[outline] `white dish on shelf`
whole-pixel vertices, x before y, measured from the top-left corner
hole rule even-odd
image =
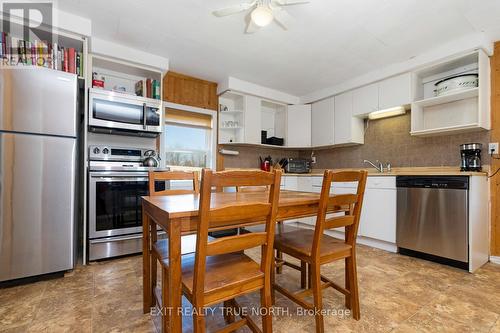
[[[434,85],[436,86],[435,95],[437,97],[445,95],[451,93],[453,93],[478,87],[478,74],[463,74],[451,77],[439,81]]]

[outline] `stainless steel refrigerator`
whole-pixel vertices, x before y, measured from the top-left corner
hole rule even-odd
[[[0,68],[0,282],[4,281],[69,270],[74,267],[76,258],[75,236],[76,178],[77,128],[77,80],[76,75],[43,68]]]

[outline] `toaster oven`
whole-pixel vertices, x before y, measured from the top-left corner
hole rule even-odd
[[[310,173],[311,171],[311,165],[310,160],[304,159],[302,159],[288,158],[286,162],[285,171],[287,173],[300,173],[298,174],[306,173]]]

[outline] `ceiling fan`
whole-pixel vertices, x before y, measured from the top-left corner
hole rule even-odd
[[[311,1],[287,0],[255,0],[253,1],[220,9],[213,12],[213,15],[217,17],[222,17],[246,11],[251,9],[250,16],[245,32],[248,33],[253,33],[270,24],[273,20],[286,31],[290,23],[293,19],[288,13],[285,8],[287,6],[306,4]]]

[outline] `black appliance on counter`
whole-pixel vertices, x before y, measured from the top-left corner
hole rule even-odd
[[[296,173],[300,174],[305,173],[310,173],[311,171],[311,161],[307,159],[303,159],[287,158],[284,164],[280,163],[284,169],[286,173]]]
[[[469,143],[460,145],[461,159],[461,171],[482,171],[481,156],[482,144],[478,143]]]
[[[263,130],[261,132],[261,144],[266,144],[270,145],[283,146],[284,144],[284,138],[272,137],[267,137],[267,131]]]

